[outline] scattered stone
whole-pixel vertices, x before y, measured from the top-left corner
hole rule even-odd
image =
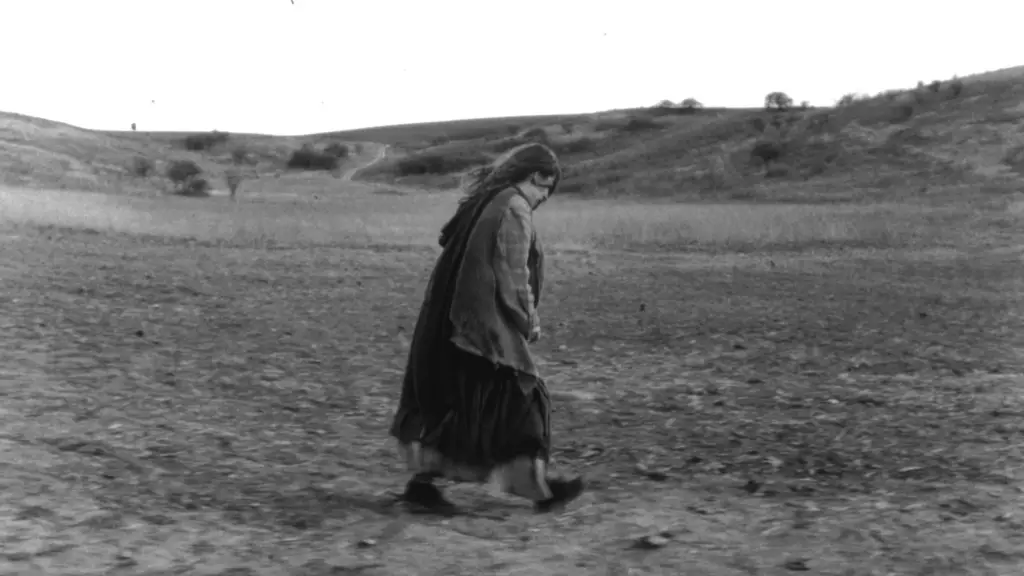
[[[786,569],[793,571],[809,571],[810,569],[808,565],[806,559],[790,559],[785,562],[782,566]]]
[[[756,493],[762,486],[762,484],[752,479],[748,479],[743,488],[747,493],[752,494]]]
[[[647,550],[659,549],[665,547],[670,541],[671,537],[671,533],[667,532],[663,532],[658,534],[644,536],[635,540],[632,546],[633,548]]]
[[[635,471],[640,475],[652,480],[662,482],[660,481],[665,481],[670,477],[665,471],[651,470],[645,465],[639,462],[635,467]]]

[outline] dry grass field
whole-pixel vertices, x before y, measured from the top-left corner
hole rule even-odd
[[[947,180],[931,177],[926,191],[892,180],[869,182],[836,172],[820,180],[764,179],[700,201],[564,194],[543,207],[536,218],[549,252],[549,283],[540,310],[545,333],[536,350],[553,393],[556,468],[585,475],[591,489],[561,515],[539,516],[525,504],[478,486],[455,486],[451,496],[468,511],[451,519],[414,516],[394,501],[406,478],[387,436],[414,320],[437,249],[437,233],[458,199],[451,191],[424,191],[397,182],[364,182],[352,171],[380,157],[370,141],[340,175],[276,172],[269,160],[247,180],[238,200],[187,198],[104,188],[135,153],[174,154],[172,136],[111,135],[40,123],[41,136],[0,134],[5,186],[0,187],[0,575],[629,575],[1018,576],[1024,572],[1024,201],[1014,174],[1002,169],[966,178],[966,172],[992,165],[989,140],[963,140],[963,169]],[[964,109],[943,109],[920,120],[1001,135],[1006,148],[1021,121],[972,125]],[[25,145],[80,161],[87,187],[62,178],[70,172],[48,161],[35,171]],[[296,142],[246,135],[249,147],[290,150]],[[933,160],[954,146],[935,135],[926,150]],[[817,188],[856,201],[803,201]],[[596,161],[611,171],[624,149]],[[215,174],[221,160],[196,155]],[[105,172],[90,167],[99,157],[110,158]]]

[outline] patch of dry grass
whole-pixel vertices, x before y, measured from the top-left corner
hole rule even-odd
[[[3,222],[185,238],[222,245],[260,247],[287,245],[435,245],[438,231],[455,208],[457,194],[419,194],[397,195],[356,193],[270,202],[233,202],[169,197],[147,198],[124,198],[95,193],[0,188]],[[895,247],[921,238],[935,218],[955,215],[953,209],[894,204],[859,205],[681,204],[555,199],[538,211],[537,222],[548,245],[562,249],[676,249],[692,247],[707,249],[768,249],[834,246]]]

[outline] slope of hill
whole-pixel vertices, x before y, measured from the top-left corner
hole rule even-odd
[[[692,199],[832,200],[917,195],[939,186],[979,183],[992,188],[1017,186],[1024,171],[1024,86],[1014,74],[993,72],[963,81],[935,82],[917,89],[889,92],[868,98],[851,98],[836,108],[777,110],[700,110],[689,114],[655,108],[600,114],[553,122],[540,120],[511,136],[495,126],[490,134],[472,134],[463,139],[410,146],[362,175],[370,180],[446,187],[456,183],[461,173],[517,143],[532,140],[549,142],[566,162],[569,176],[564,192],[601,196],[667,196]],[[766,181],[787,186],[764,186]]]
[[[163,176],[168,165],[174,160],[191,160],[200,166],[206,178],[217,187],[227,170],[241,168],[251,177],[281,173],[292,153],[305,145],[321,148],[333,142],[350,145],[353,159],[363,155],[360,145],[323,136],[293,137],[219,133],[197,134],[161,132],[109,132],[89,130],[58,122],[0,111],[0,184],[34,188],[50,188],[135,194],[155,194],[170,191],[171,185]],[[203,150],[190,149],[185,140],[191,136],[200,140],[213,137]],[[140,173],[139,164],[150,166],[147,174]],[[344,165],[335,174],[343,172]]]
[[[1024,66],[864,98],[848,97],[841,107],[791,110],[646,108],[587,114],[483,119],[370,128],[297,137],[234,134],[204,150],[189,150],[183,144],[189,133],[95,132],[56,122],[0,112],[0,182],[10,185],[155,194],[169,187],[160,177],[140,177],[134,167],[138,157],[155,164],[158,175],[172,159],[192,159],[215,180],[236,163],[237,150],[244,150],[245,168],[253,176],[282,173],[290,154],[304,145],[322,148],[332,142],[374,142],[388,144],[389,158],[358,174],[358,178],[377,183],[428,188],[450,188],[468,170],[527,140],[551,143],[566,163],[568,178],[563,192],[592,196],[628,196],[781,201],[836,200],[882,196],[892,199],[972,182],[994,190],[1018,187],[1024,166]],[[376,152],[370,149],[357,160],[368,161]]]

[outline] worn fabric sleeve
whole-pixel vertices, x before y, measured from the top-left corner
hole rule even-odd
[[[498,299],[523,335],[528,336],[533,329],[539,325],[531,287],[529,264],[530,249],[533,237],[532,212],[525,199],[517,195],[512,200],[502,219],[498,232],[495,269],[498,291]]]

